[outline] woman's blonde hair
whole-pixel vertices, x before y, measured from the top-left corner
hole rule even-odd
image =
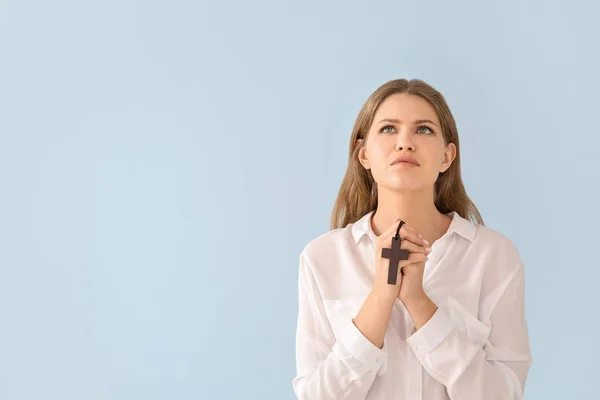
[[[422,80],[416,79],[409,80],[403,79],[397,79],[386,82],[374,91],[366,101],[360,111],[355,121],[349,146],[349,157],[348,166],[332,211],[331,220],[331,229],[341,228],[356,221],[369,212],[377,209],[377,187],[370,170],[364,168],[358,159],[358,153],[361,147],[366,144],[366,138],[376,112],[379,107],[386,98],[393,94],[404,93],[419,96],[429,102],[435,109],[440,121],[445,145],[453,142],[456,147],[456,156],[449,169],[439,175],[434,185],[434,203],[439,212],[447,214],[454,210],[462,217],[475,223],[484,224],[483,220],[477,208],[468,196],[461,178],[459,136],[454,118],[442,94]],[[358,138],[363,140],[357,144]]]

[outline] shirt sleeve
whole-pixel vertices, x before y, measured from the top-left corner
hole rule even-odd
[[[500,286],[497,290],[504,290],[492,312],[487,323],[481,322],[453,298],[449,298],[447,304],[438,307],[432,318],[406,340],[423,366],[433,378],[445,385],[450,399],[457,400],[476,399],[497,400],[522,399],[529,369],[532,363],[524,305],[525,274],[523,264],[520,259],[518,266],[504,289]]]
[[[304,250],[300,256],[298,284],[299,302],[296,337],[296,376],[293,380],[293,389],[298,399],[340,400],[364,400],[376,376],[384,373],[387,368],[387,343],[380,349],[369,341],[354,324],[353,319],[349,317],[344,325],[345,329],[336,338],[328,321],[322,299]]]

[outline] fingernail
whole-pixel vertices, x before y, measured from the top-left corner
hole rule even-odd
[[[423,239],[424,243],[429,244],[429,242],[427,240]]]
[[[429,252],[427,253],[431,252],[431,248],[426,248],[426,250],[425,248],[426,252]]]

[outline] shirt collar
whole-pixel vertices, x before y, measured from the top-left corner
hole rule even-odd
[[[453,217],[447,232],[448,234],[455,232],[473,242],[476,234],[476,225],[460,216],[455,210],[446,215]],[[355,242],[358,243],[363,236],[367,235],[375,242],[376,238],[371,225],[371,218],[375,211],[374,209],[366,214],[354,223],[351,228],[351,232]]]

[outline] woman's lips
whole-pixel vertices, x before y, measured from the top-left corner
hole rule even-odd
[[[419,166],[415,164],[414,163],[401,161],[402,162],[397,162],[393,164],[392,163],[392,167],[399,166],[397,167],[411,168]]]

